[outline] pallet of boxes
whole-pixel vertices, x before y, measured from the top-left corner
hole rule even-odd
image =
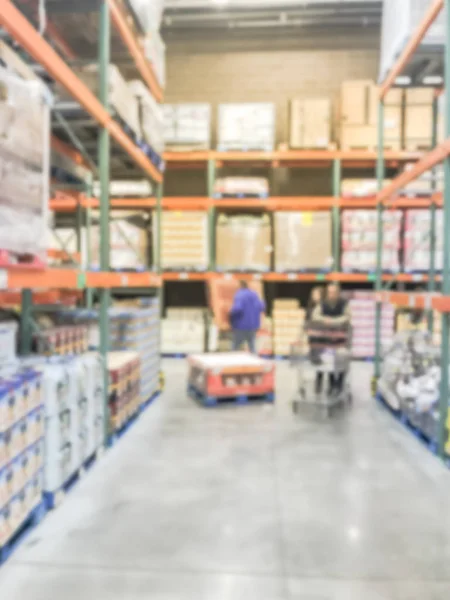
[[[275,356],[279,358],[291,357],[294,345],[301,347],[304,352],[307,352],[307,338],[305,334],[305,310],[301,308],[298,300],[294,299],[277,299],[274,303],[272,312],[273,328],[274,336],[273,340]]]

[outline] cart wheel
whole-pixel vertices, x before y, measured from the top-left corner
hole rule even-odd
[[[294,414],[298,414],[299,410],[299,406],[300,404],[298,400],[293,400],[292,405],[292,409]]]

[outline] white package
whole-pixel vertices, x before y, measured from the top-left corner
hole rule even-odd
[[[171,146],[193,146],[198,149],[209,149],[211,141],[211,105],[204,103],[186,103],[182,104],[163,104],[164,135],[165,143]]]
[[[164,8],[164,0],[129,0],[130,5],[136,16],[140,26],[145,33],[152,30],[159,29]]]
[[[153,150],[159,154],[162,154],[164,147],[164,140],[163,133],[164,121],[161,107],[153,97],[145,84],[139,80],[135,80],[128,83],[132,92],[137,99],[139,107],[140,128],[144,139]]]
[[[234,104],[220,104],[218,119],[218,151],[235,150],[262,150],[269,151],[273,150],[275,139],[275,105],[271,103],[238,103]]]

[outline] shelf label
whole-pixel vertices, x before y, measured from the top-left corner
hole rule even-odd
[[[297,279],[297,274],[293,273],[288,273],[287,276],[287,280],[292,281],[296,281]]]
[[[412,276],[412,281],[415,282],[420,282],[424,280],[424,278],[422,274],[416,274]]]
[[[129,279],[127,275],[122,275],[121,278],[121,286],[123,287],[127,287],[129,282]]]
[[[432,310],[432,304],[433,296],[429,295],[426,295],[424,301],[424,308],[427,312],[428,311]]]
[[[367,277],[367,281],[374,282],[376,281],[376,275],[374,274],[368,274]]]
[[[233,274],[229,273],[225,273],[227,274],[224,274],[224,279],[226,280],[230,280],[234,279]]]
[[[0,272],[0,289],[3,290],[7,290],[8,288],[8,271],[3,269],[1,269]]]
[[[408,306],[411,308],[415,308],[416,304],[415,297],[411,295],[410,295],[408,299]]]
[[[188,280],[189,278],[189,274],[187,273],[180,273],[179,275],[179,279],[182,280]]]
[[[254,280],[260,280],[262,279],[262,275],[260,274],[254,274],[253,277]]]
[[[316,280],[319,281],[325,281],[326,277],[325,278],[325,274],[316,274]]]

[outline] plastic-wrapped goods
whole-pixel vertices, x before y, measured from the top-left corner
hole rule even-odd
[[[0,370],[0,548],[9,541],[32,512],[42,502],[42,490],[44,418],[41,389],[41,376],[36,370],[19,365],[14,368]]]
[[[140,381],[140,360],[138,352],[123,352],[109,352],[107,356],[107,366],[109,374],[109,399],[108,399],[110,419],[109,427],[111,433],[119,430],[129,421],[131,417],[137,413],[141,404]]]
[[[162,322],[162,335],[161,346],[163,354],[180,354],[201,353],[206,351],[207,315],[205,309],[199,308],[168,308],[165,317]]]
[[[347,198],[353,198],[370,197],[375,196],[378,192],[378,181],[375,179],[343,179],[341,185],[341,196]],[[392,181],[386,178],[383,182],[383,187],[387,186]]]
[[[429,196],[436,192],[442,192],[444,188],[444,173],[442,165],[437,165],[433,170],[425,172],[424,174],[417,179],[411,182],[400,191],[400,194],[403,195],[415,197],[420,196]],[[413,163],[407,163],[404,168],[404,171],[408,171],[414,168],[415,164]]]
[[[166,48],[159,32],[155,29],[145,35],[143,42],[144,46],[144,52],[147,59],[152,65],[157,80],[160,86],[164,88],[166,84],[166,66],[165,62],[166,52]]]
[[[16,321],[6,321],[4,322],[0,322],[0,368],[15,362],[16,358],[17,339],[18,325]]]
[[[155,30],[160,28],[164,6],[164,0],[129,0],[130,5],[136,16],[139,24],[144,33]]]
[[[353,292],[349,302],[349,307],[351,315],[352,335],[352,356],[355,358],[372,358],[375,354],[375,328],[376,306],[375,297],[372,292]],[[382,348],[388,348],[393,340],[395,328],[395,311],[392,305],[382,304],[381,331],[381,340]]]
[[[127,198],[136,197],[150,197],[153,192],[152,186],[149,180],[141,179],[143,180],[116,180],[110,181],[109,192],[110,196],[122,198],[127,197]],[[94,182],[93,191],[95,197],[100,197],[101,187],[99,181]],[[71,229],[72,233],[73,229]]]
[[[357,210],[349,209],[342,212],[341,222],[342,232],[342,269],[346,271],[376,271],[377,225],[377,214],[375,210]],[[402,212],[389,210],[383,213],[383,243],[382,266],[383,270],[392,271],[400,270],[399,258],[401,226],[402,222]]]
[[[88,328],[82,325],[72,325],[70,326],[58,326],[41,329],[37,337],[37,350],[39,354],[48,356],[55,355],[67,355],[82,354],[88,350]]]
[[[404,257],[404,268],[405,272],[416,271],[428,272],[430,267],[431,220],[430,210],[408,209],[405,214],[404,247],[403,251]],[[442,209],[436,209],[436,217],[435,240],[436,245],[435,258],[435,269],[442,272],[443,266],[443,213]]]
[[[108,67],[108,85],[109,101],[112,109],[116,112],[119,117],[131,130],[136,137],[142,138],[140,128],[138,102],[126,80],[123,77],[118,67],[111,63]],[[98,97],[99,95],[99,73],[97,64],[92,64],[76,70],[76,74],[91,91]],[[67,93],[62,92],[62,97],[67,96]]]
[[[36,81],[25,81],[0,66],[0,249],[16,254],[31,254],[43,260],[46,258],[46,243],[48,200],[49,165],[50,115],[49,97],[43,85]]]
[[[218,270],[265,271],[270,271],[272,250],[271,239],[271,224],[268,215],[258,216],[245,215],[233,216],[222,215],[218,217],[216,232],[216,265]]]
[[[327,212],[274,212],[275,238],[275,267],[277,271],[326,270],[331,270],[333,265],[332,252],[332,237],[331,214]]]
[[[204,103],[187,103],[182,104],[166,104],[162,106],[164,122],[164,139],[167,146],[174,150],[196,150],[209,149],[211,142],[211,105]]]
[[[267,198],[269,195],[269,182],[267,178],[261,177],[224,177],[216,180],[214,187],[214,194],[216,198],[227,196],[249,197],[254,196],[263,198]]]
[[[298,300],[292,299],[277,299],[274,303],[272,312],[274,339],[274,354],[278,356],[289,356],[291,353],[291,345],[301,340],[305,343],[305,334],[304,330],[305,320],[305,310],[301,308]]]
[[[164,148],[164,120],[161,106],[156,101],[153,97],[145,84],[139,80],[135,80],[128,83],[132,92],[137,99],[139,108],[140,129],[144,140],[157,154],[162,155]]]
[[[416,30],[430,5],[430,0],[383,0],[383,7],[381,45],[380,81],[384,81],[397,59]],[[435,52],[438,56],[444,52],[445,42],[445,16],[443,10],[429,29],[420,46],[418,52],[422,50]]]
[[[161,234],[161,260],[163,268],[167,269],[190,268],[202,270],[207,268],[209,259],[208,224],[208,214],[204,211],[188,211],[184,212],[166,211],[162,213]],[[157,231],[153,231],[156,243]]]
[[[272,151],[275,143],[275,105],[270,103],[245,103],[241,104],[220,104],[218,118],[218,151],[236,150],[241,151],[255,150]]]

